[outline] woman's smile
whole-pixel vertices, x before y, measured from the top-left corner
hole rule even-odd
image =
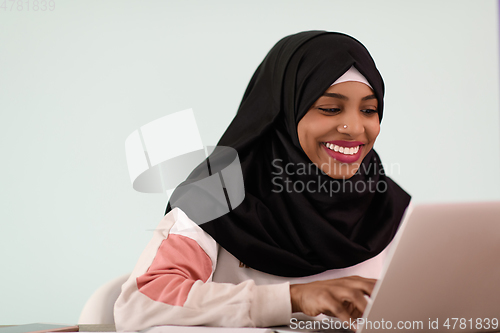
[[[357,161],[362,154],[363,143],[356,141],[350,142],[348,141],[336,140],[331,142],[322,142],[322,144],[327,153],[333,158],[343,163],[353,163]]]

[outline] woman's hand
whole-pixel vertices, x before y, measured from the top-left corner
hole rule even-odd
[[[307,315],[312,316],[323,314],[336,317],[343,321],[355,320],[361,317],[367,305],[366,295],[370,296],[377,280],[365,278],[358,276],[349,276],[341,278],[308,283],[291,285],[290,289],[292,308],[292,312],[302,312]]]

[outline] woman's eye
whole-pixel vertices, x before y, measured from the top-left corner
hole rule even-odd
[[[370,114],[377,113],[377,110],[373,109],[364,109],[360,111],[366,114]]]
[[[332,108],[322,107],[318,107],[319,110],[324,112],[327,113],[336,113],[340,112],[340,108]]]

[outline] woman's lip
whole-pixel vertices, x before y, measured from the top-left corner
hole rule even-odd
[[[364,144],[363,142],[355,141],[347,141],[339,140],[335,140],[333,141],[326,141],[324,142],[329,143],[343,147],[349,147],[347,148],[356,147],[361,145],[365,145]]]
[[[342,153],[333,151],[328,148],[323,144],[320,145],[325,149],[327,154],[334,159],[342,163],[350,164],[355,162],[358,161],[361,155],[362,149],[365,147],[362,143],[359,147],[359,149],[357,153],[352,155],[346,155]],[[340,141],[335,141],[338,142]]]

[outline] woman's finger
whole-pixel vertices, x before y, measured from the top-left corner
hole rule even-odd
[[[352,276],[345,279],[346,286],[357,289],[362,290],[366,295],[371,296],[372,293],[374,288],[377,281],[376,279],[370,279],[357,276]]]

